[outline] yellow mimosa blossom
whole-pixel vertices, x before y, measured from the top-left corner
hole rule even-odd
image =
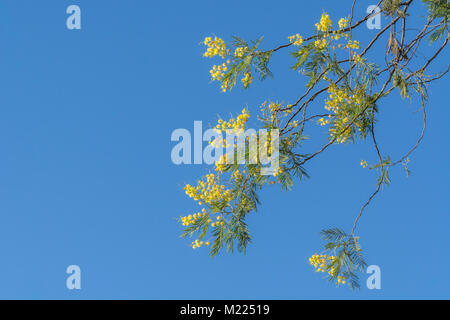
[[[226,63],[221,64],[223,65],[214,65],[212,69],[210,71],[211,77],[213,81],[216,80],[221,81],[225,74],[225,73],[228,69],[228,67]]]
[[[204,52],[204,57],[207,57],[212,58],[218,55],[224,59],[227,55],[229,51],[226,47],[225,43],[221,38],[215,37],[214,40],[210,37],[206,37],[204,41],[204,43],[207,47],[207,49],[205,53]]]
[[[239,58],[243,57],[243,55],[247,52],[248,48],[249,47],[238,47],[235,49],[234,56],[235,57]]]
[[[221,90],[224,92],[228,91],[226,90],[231,90],[233,86],[232,85],[231,83],[230,85],[230,79],[228,79],[230,78],[226,79],[222,81]]]
[[[324,272],[328,271],[328,275],[334,276],[335,274],[335,270],[332,266],[331,268],[330,265],[335,259],[336,258],[334,256],[330,256],[326,254],[322,255],[314,254],[309,259],[310,264],[316,268],[316,272]]]
[[[241,113],[235,118],[231,118],[228,122],[221,119],[218,120],[218,124],[213,129],[218,133],[228,132],[237,135],[241,134],[245,131],[245,127],[248,120],[250,116],[250,114],[247,108],[244,108]],[[216,166],[215,170],[220,173],[224,172],[226,168],[227,158],[227,154],[223,154],[220,159],[216,162],[215,166]],[[212,145],[218,147],[220,146],[226,148],[231,146],[226,140],[226,138],[219,137],[211,142]]]
[[[196,214],[183,217],[180,217],[180,221],[181,221],[183,226],[189,226],[200,220],[207,215],[206,211],[207,210],[203,208],[201,212]]]
[[[302,45],[303,43],[303,39],[299,34],[295,34],[297,35],[289,36],[288,38],[293,45],[298,46]]]
[[[361,56],[355,53],[353,56],[353,61],[356,63],[360,63],[362,60]]]
[[[328,44],[328,42],[326,38],[322,38],[324,39],[319,39],[314,42],[314,46],[319,50],[322,50],[326,48]]]
[[[317,31],[327,32],[331,30],[332,28],[332,22],[328,14],[323,12],[320,22],[315,25],[317,29]]]
[[[364,168],[366,168],[368,165],[367,161],[363,160],[361,160],[360,165]]]
[[[348,42],[346,46],[346,48],[359,49],[360,49],[360,42],[355,40],[353,42],[352,40],[348,40]]]
[[[325,120],[324,118],[320,118],[318,121],[318,124],[319,122],[320,126],[324,126],[330,123],[330,120],[328,119]]]
[[[274,177],[278,177],[283,171],[281,167],[278,167],[277,171],[275,171],[273,175]]]
[[[244,88],[246,88],[251,84],[253,79],[250,72],[248,72],[244,74],[244,78],[241,79],[243,80],[241,80],[244,86]]]
[[[228,121],[225,121],[221,119],[218,122],[218,123],[215,128],[216,132],[220,133],[223,131],[232,130],[236,133],[238,133],[244,130],[245,130],[245,124],[247,123],[248,119],[250,116],[248,109],[244,108],[241,113],[241,114],[236,117],[237,118],[232,118]]]
[[[341,284],[345,284],[346,282],[346,277],[342,276],[338,276],[337,279],[337,281],[339,285]]]
[[[341,29],[345,29],[343,28],[347,27],[348,23],[348,19],[346,18],[341,18],[338,23],[339,24],[339,28]]]
[[[191,243],[191,247],[194,249],[199,248],[202,246],[209,246],[209,241],[206,242],[200,241],[198,239],[196,240]]]
[[[199,179],[197,187],[192,186],[188,184],[184,188],[187,195],[197,201],[199,200],[203,201],[206,205],[211,205],[216,202],[225,201],[230,201],[233,197],[232,190],[225,190],[225,186],[220,185],[219,177],[209,173],[206,177],[206,181],[200,180]]]

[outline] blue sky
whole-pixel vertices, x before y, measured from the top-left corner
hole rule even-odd
[[[288,68],[293,63],[287,52],[275,56],[271,65],[276,76],[245,91],[237,89],[228,94],[221,93],[217,85],[209,82],[210,61],[202,57],[203,47],[198,44],[207,36],[217,34],[229,40],[234,34],[250,40],[265,35],[263,47],[270,48],[287,41],[287,36],[295,33],[310,34],[324,9],[336,20],[346,14],[351,1],[193,1],[152,1],[2,0],[0,4],[0,151],[0,298],[49,299],[386,299],[450,298],[450,255],[448,199],[450,175],[446,165],[450,162],[447,79],[433,85],[428,109],[429,127],[424,142],[412,158],[410,179],[398,168],[392,172],[392,184],[370,206],[361,221],[359,232],[368,263],[380,265],[382,273],[382,290],[369,290],[364,286],[358,293],[332,285],[313,272],[306,259],[322,247],[318,231],[335,225],[349,230],[361,205],[375,188],[376,174],[358,166],[361,159],[374,162],[377,156],[369,142],[335,147],[307,165],[310,180],[299,183],[288,193],[273,187],[263,191],[261,208],[248,219],[254,239],[246,254],[224,254],[212,260],[204,250],[193,251],[179,235],[181,230],[176,218],[196,211],[195,203],[185,196],[182,187],[211,170],[207,165],[176,166],[170,161],[171,133],[176,128],[192,129],[194,120],[213,123],[218,116],[239,112],[245,104],[254,110],[266,99],[293,101],[304,86],[300,76]],[[378,135],[383,152],[395,158],[414,144],[421,130],[421,115],[417,103],[399,99],[396,93],[380,103]],[[69,31],[66,27],[66,8],[74,3],[82,8],[82,31]],[[66,268],[74,263],[82,269],[82,291],[69,291],[66,287]],[[376,32],[364,29],[357,34],[363,45]],[[360,1],[355,14],[362,16],[371,1]],[[436,64],[444,67],[449,57],[447,49]],[[416,4],[415,13],[423,13],[422,4]],[[382,45],[374,55],[382,53]]]

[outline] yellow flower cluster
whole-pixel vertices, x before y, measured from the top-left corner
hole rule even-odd
[[[218,124],[216,125],[215,130],[216,132],[220,133],[223,131],[232,130],[237,133],[241,132],[245,129],[245,125],[247,122],[250,115],[249,111],[245,108],[244,108],[241,113],[242,114],[238,115],[236,119],[232,118],[228,121],[225,121],[221,119],[218,120]]]
[[[338,276],[337,279],[337,281],[339,285],[341,284],[345,284],[347,279],[346,277],[342,276]]]
[[[316,268],[316,272],[326,272],[328,268],[328,272],[332,277],[334,275],[335,271],[334,267],[329,268],[327,267],[335,260],[335,256],[330,256],[326,254],[322,255],[314,254],[309,259],[310,264]]]
[[[347,117],[342,117],[344,118],[339,118],[334,122],[334,126],[329,129],[330,135],[332,137],[336,137],[335,141],[338,143],[344,143],[348,140],[349,140],[352,134],[352,127],[348,125],[349,123],[349,118]]]
[[[362,60],[361,56],[355,53],[353,55],[353,60],[355,63],[356,64],[360,63]]]
[[[352,41],[353,40],[348,40],[348,42],[346,46],[346,48],[356,49],[360,49],[360,42],[356,40]]]
[[[231,201],[233,197],[232,190],[225,190],[225,186],[220,184],[219,177],[209,173],[206,177],[206,182],[199,179],[197,187],[193,187],[188,184],[184,187],[186,193],[189,197],[194,199],[195,201],[199,201],[199,205],[202,205],[203,203],[211,205],[216,202],[223,201]]]
[[[223,65],[214,65],[210,72],[212,80],[214,81],[216,80],[221,81],[225,73],[228,69],[228,67],[226,63],[221,64]]]
[[[204,57],[212,58],[218,55],[219,56],[224,59],[229,55],[230,51],[227,47],[225,43],[221,38],[215,37],[205,37],[204,43],[207,47]],[[221,90],[225,92],[232,89],[234,85],[230,78],[225,78],[225,74],[229,69],[228,65],[232,62],[228,60],[221,65],[214,65],[210,71],[211,77],[213,81],[222,81]],[[251,72],[246,72],[241,80],[245,89],[251,84],[253,80]],[[242,58],[248,50],[248,47],[238,47],[235,49],[234,56],[236,58]]]
[[[341,103],[348,97],[347,93],[343,90],[339,90],[339,88],[332,82],[330,85],[328,89],[329,94],[329,98],[326,102],[325,105],[325,109],[329,111],[331,110],[335,112],[336,113],[339,109]]]
[[[330,256],[326,254],[322,255],[314,254],[313,256],[309,258],[309,261],[312,266],[316,269],[316,272],[327,272],[331,276],[336,276],[336,269],[332,266],[330,267],[331,263],[336,259],[334,256]],[[342,276],[338,276],[336,277],[338,285],[343,284],[345,284],[347,279],[346,277]]]
[[[341,44],[331,45],[332,40],[338,41],[341,38],[349,39],[349,34],[343,31],[348,25],[349,21],[348,18],[342,18],[338,21],[339,29],[334,31],[333,32],[332,25],[332,21],[327,13],[323,13],[319,23],[316,24],[317,31],[323,33],[314,41],[314,45],[317,50],[323,50],[329,46],[334,50],[336,48],[359,49],[359,41],[350,41],[346,44]],[[288,37],[290,38],[291,42],[295,40],[295,36]],[[301,38],[301,43],[303,40]]]
[[[226,170],[227,166],[227,154],[223,154],[220,159],[215,164],[216,167],[215,170],[216,171],[220,173],[222,173]]]
[[[283,171],[281,167],[278,167],[277,172],[276,170],[273,174],[274,177],[278,177],[282,172],[283,174]]]
[[[364,168],[366,168],[368,165],[367,161],[363,160],[361,160],[360,165]]]
[[[271,102],[269,103],[266,101],[260,105],[261,115],[258,117],[263,121],[278,124],[280,123],[274,123],[289,115],[292,113],[292,109],[290,105],[288,105],[285,107],[279,103],[275,102]]]
[[[204,245],[205,246],[209,246],[210,244],[210,242],[208,241],[205,242],[197,240],[193,241],[191,245],[193,249],[199,248]]]
[[[327,13],[323,13],[319,23],[316,23],[315,25],[318,31],[323,33],[322,37],[314,41],[314,45],[317,50],[324,50],[329,44],[330,33],[332,30],[332,22],[328,14]],[[336,35],[336,37],[331,37],[331,39],[339,39],[340,35]]]
[[[235,49],[234,56],[235,57],[239,58],[243,57],[246,52],[247,52],[248,48],[249,47],[238,47]]]
[[[323,13],[321,17],[321,18],[320,22],[315,25],[317,29],[317,31],[325,32],[329,32],[332,28],[332,22],[328,14],[327,13]]]
[[[225,92],[232,89],[232,86],[230,82],[230,78],[227,79],[223,81],[222,80],[221,89],[224,93]]]
[[[207,57],[212,58],[218,55],[224,59],[227,55],[229,53],[229,49],[226,48],[226,44],[225,43],[221,38],[215,37],[214,36],[214,40],[210,37],[206,37],[204,41],[204,45],[206,45],[207,49],[205,53],[204,52],[204,57]]]
[[[202,208],[202,212],[196,214],[183,217],[180,217],[181,221],[183,226],[189,226],[195,223],[196,221],[201,219],[206,216],[206,210]]]
[[[348,39],[349,35],[348,33],[343,33],[343,31],[341,30],[336,30],[338,31],[334,31],[331,33],[335,36],[331,36],[331,39],[336,41],[340,39],[342,37],[346,39]],[[342,48],[343,46],[342,44],[338,44],[337,46],[338,48]],[[332,48],[335,49],[335,47]],[[344,47],[345,49],[345,46]]]
[[[221,216],[217,216],[216,220],[217,218],[217,221],[212,223],[211,223],[211,227],[222,226],[224,226],[225,222],[224,222],[222,217]],[[212,221],[208,221],[210,222]]]
[[[287,123],[286,129],[290,130],[299,126],[300,122],[299,120],[291,121],[287,122],[290,117],[289,117],[292,113],[292,105],[288,105],[284,106],[277,102],[270,102],[270,104],[266,101],[260,105],[260,116],[258,116],[259,120],[272,125],[275,127],[281,127]],[[269,149],[270,151],[270,144]]]
[[[346,18],[341,18],[338,22],[340,30],[341,29],[343,29],[347,27],[348,25],[348,19]]]
[[[318,50],[322,50],[326,48],[328,44],[328,42],[326,38],[324,36],[324,38],[316,40],[314,43],[314,45]]]
[[[244,86],[244,88],[246,88],[251,84],[253,79],[250,72],[246,72],[244,75],[244,79],[243,77],[242,80],[241,80]]]
[[[330,119],[328,119],[320,118],[318,121],[318,122],[320,126],[324,126],[330,123]],[[331,118],[331,115],[328,117]]]
[[[298,34],[290,36],[288,38],[293,45],[297,46],[301,46],[303,43],[303,38]]]
[[[249,112],[245,107],[240,114],[236,118],[232,118],[228,121],[226,121],[219,119],[217,124],[214,129],[217,133],[220,133],[230,131],[237,135],[242,134],[245,130],[245,126],[250,116]],[[220,159],[220,160],[215,163],[216,168],[214,169],[218,172],[223,173],[226,168],[227,158],[227,154],[223,154]],[[216,148],[221,146],[225,148],[232,146],[228,145],[226,139],[219,137],[209,143]]]
[[[348,112],[343,109],[342,106],[349,105],[358,106],[362,104],[364,92],[359,90],[355,93],[351,93],[345,88],[340,88],[334,83],[330,81],[328,92],[329,92],[329,98],[326,102],[325,109],[334,112],[334,117],[335,119],[333,123],[334,126],[329,129],[331,137],[338,135],[336,138],[336,143],[344,143],[352,136],[352,126],[349,125],[350,121]],[[363,124],[359,121],[354,121],[353,123],[361,132]],[[321,125],[324,125],[328,123],[322,122]]]
[[[242,174],[238,169],[234,171],[232,175],[232,179],[236,180],[234,181],[242,180],[244,176],[245,173],[246,175],[245,169]]]
[[[271,118],[270,119],[270,122],[272,122],[275,118],[278,112],[282,107],[282,105],[281,104],[272,102],[269,103],[268,104],[266,100],[260,107],[261,109],[262,118],[267,119]]]
[[[331,82],[330,83],[328,90],[329,94],[329,98],[326,102],[325,109],[329,111],[333,111],[334,113],[338,113],[340,109],[341,104],[345,102],[350,100],[349,97],[348,92],[344,89],[340,89],[335,83]]]
[[[229,55],[230,51],[226,46],[225,42],[221,38],[215,37],[214,38],[209,37],[205,37],[204,43],[207,47],[204,57],[212,58],[218,55],[223,59],[224,59]],[[232,61],[228,60],[221,65],[214,65],[210,71],[211,77],[213,81],[217,80],[222,82],[221,87],[221,91],[225,92],[232,89],[232,84],[229,78],[224,79],[225,74],[228,69],[228,65]]]
[[[299,123],[299,120],[296,120],[291,122],[290,121],[289,126],[294,128],[298,127]]]

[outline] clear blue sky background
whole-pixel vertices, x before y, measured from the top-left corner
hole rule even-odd
[[[247,103],[252,111],[265,99],[293,102],[304,87],[300,76],[288,68],[293,62],[286,51],[275,56],[271,66],[276,78],[257,83],[248,91],[237,89],[222,95],[217,84],[209,83],[209,71],[212,61],[202,58],[203,48],[199,44],[205,36],[216,34],[228,39],[235,34],[251,40],[264,35],[263,48],[270,48],[287,41],[287,36],[295,33],[310,34],[324,9],[336,20],[346,15],[351,1],[158,1],[1,0],[0,10],[0,298],[117,299],[310,299],[450,298],[449,183],[449,128],[448,79],[432,85],[429,109],[429,128],[422,146],[412,157],[410,178],[399,168],[392,172],[392,185],[371,205],[362,219],[359,231],[368,263],[379,265],[382,271],[382,290],[367,290],[363,276],[361,292],[333,286],[313,272],[306,259],[322,247],[318,232],[323,228],[337,226],[349,230],[361,205],[375,188],[376,174],[360,167],[361,158],[373,163],[377,159],[370,142],[334,147],[307,165],[311,180],[297,184],[291,192],[282,192],[276,186],[263,192],[260,210],[248,219],[254,239],[246,254],[222,255],[212,260],[203,249],[194,251],[180,237],[179,216],[195,212],[197,206],[185,196],[182,187],[211,169],[207,166],[174,166],[170,160],[171,132],[177,128],[192,128],[194,119],[213,123],[218,116],[240,111]],[[419,104],[399,99],[397,92],[394,97],[381,101],[378,133],[383,152],[395,158],[414,144],[421,130],[421,117]],[[73,263],[82,268],[82,291],[66,290],[66,267]],[[82,31],[66,30],[66,7],[77,3],[82,9]],[[363,28],[356,35],[364,45],[376,32]],[[359,18],[372,1],[363,0],[355,10]],[[448,49],[435,65],[445,66],[449,59]],[[414,12],[423,16],[423,5],[416,3]],[[383,44],[372,57],[379,57],[384,49]],[[304,147],[314,150],[312,142]]]

